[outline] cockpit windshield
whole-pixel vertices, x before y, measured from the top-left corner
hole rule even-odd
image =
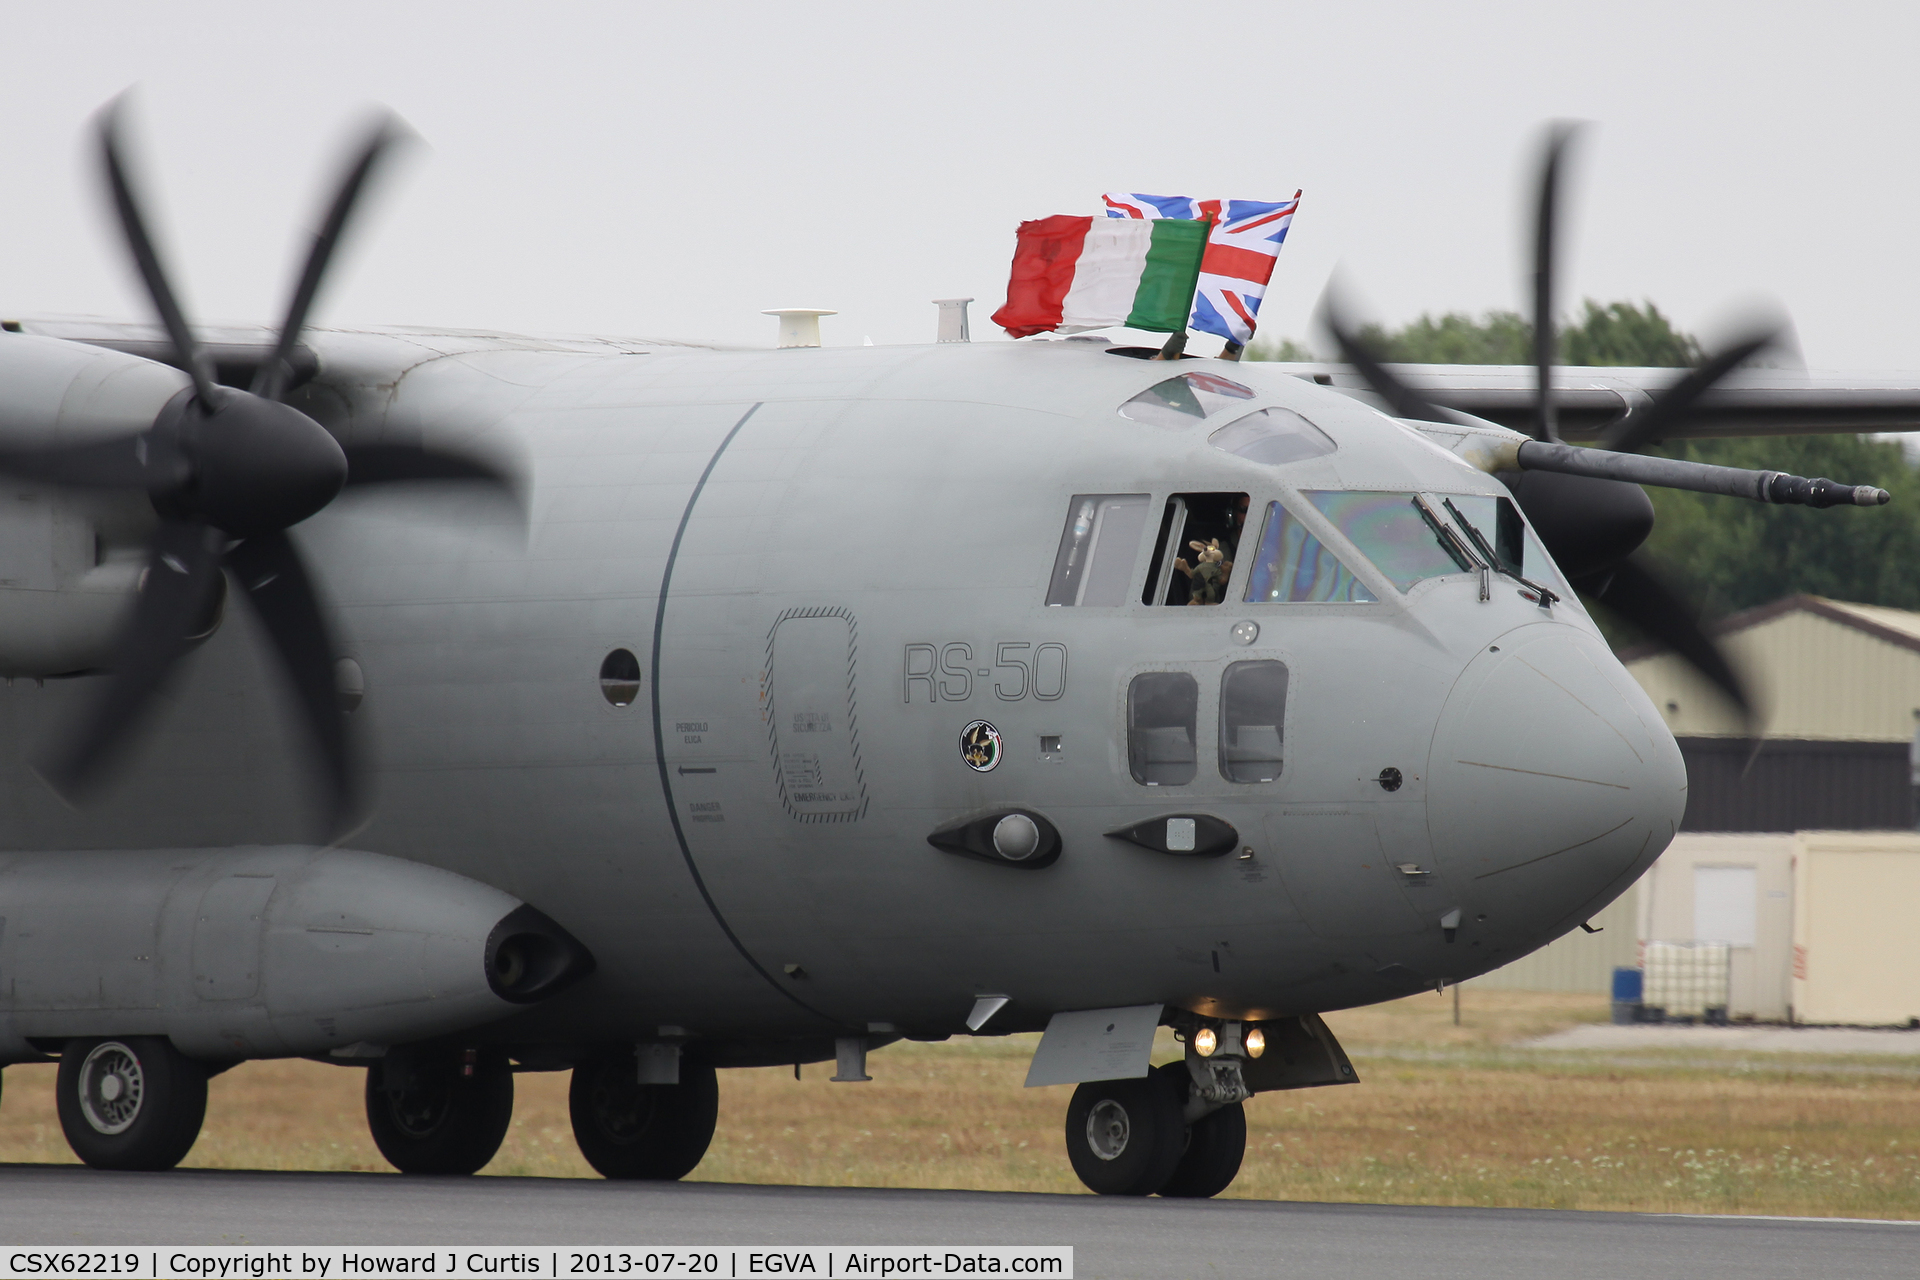
[[[1165,380],[1134,396],[1119,408],[1120,415],[1131,420],[1166,429],[1179,429],[1193,425],[1213,414],[1255,397],[1255,391],[1241,384],[1214,374],[1190,373]]]
[[[1304,495],[1402,592],[1426,578],[1469,571],[1474,567],[1459,547],[1447,538],[1417,494],[1402,492],[1340,491],[1306,491]]]
[[[1302,494],[1402,592],[1429,578],[1484,569],[1513,577],[1529,588],[1549,585],[1551,594],[1566,595],[1562,578],[1510,498],[1478,495],[1318,490]]]
[[[1494,551],[1502,569],[1534,582],[1559,586],[1563,581],[1557,569],[1532,531],[1526,525],[1513,501],[1509,498],[1478,495],[1448,495],[1441,499],[1451,517],[1463,525],[1471,525],[1485,545]]]

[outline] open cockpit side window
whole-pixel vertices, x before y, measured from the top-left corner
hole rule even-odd
[[[1195,677],[1185,672],[1144,672],[1135,676],[1128,687],[1127,710],[1128,764],[1133,780],[1146,786],[1184,785],[1193,781],[1197,771],[1196,732],[1199,688]]]
[[[1073,496],[1059,545],[1046,601],[1049,606],[1119,606],[1127,601],[1141,536],[1148,518],[1150,498],[1148,494],[1086,494]]]
[[[1250,498],[1245,493],[1192,493],[1171,495],[1165,507],[1153,559],[1141,598],[1144,605],[1214,605],[1226,601]]]

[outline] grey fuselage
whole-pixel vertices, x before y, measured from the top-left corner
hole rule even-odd
[[[371,770],[374,819],[345,844],[449,869],[526,900],[582,940],[599,964],[587,981],[479,1034],[522,1044],[634,1041],[680,1026],[745,1060],[784,1060],[766,1045],[881,1025],[934,1038],[958,1031],[979,995],[1009,996],[991,1031],[1037,1029],[1056,1011],[1160,1003],[1226,1017],[1274,1017],[1369,1003],[1483,973],[1559,936],[1623,891],[1668,844],[1685,806],[1685,773],[1670,733],[1573,598],[1543,611],[1509,579],[1447,573],[1400,592],[1297,497],[1302,488],[1504,495],[1502,485],[1409,428],[1344,395],[1254,364],[1141,362],[1077,341],[736,352],[314,333],[322,373],[295,402],[352,440],[422,433],[509,456],[526,480],[527,521],[493,498],[398,488],[349,494],[294,531],[316,570],[340,647],[364,672],[365,700],[351,718]],[[45,791],[23,763],[92,681],[17,682],[0,697],[6,752],[0,846],[16,850],[207,847],[298,842],[312,834],[303,745],[250,617],[239,609],[188,661],[109,798],[78,816]],[[1155,519],[1170,493],[1246,492],[1255,513],[1281,499],[1352,566],[1377,603],[1242,604],[1238,569],[1224,605],[1142,605],[1154,538],[1141,539],[1127,604],[1049,608],[1047,586],[1074,494],[1148,494]],[[1333,454],[1274,467],[1209,445],[1221,417],[1174,431],[1119,417],[1120,404],[1176,371],[1214,370],[1307,417],[1339,445]],[[1258,658],[1287,665],[1284,770],[1269,783],[1228,782],[1213,759],[1222,669]],[[1199,681],[1198,772],[1187,786],[1142,786],[1128,771],[1125,699],[1134,675],[1185,670]],[[1039,870],[997,865],[934,848],[927,835],[957,818],[1013,806],[1043,814],[1061,833],[1059,860]],[[1166,813],[1208,814],[1233,825],[1242,847],[1221,857],[1172,857],[1103,834]],[[630,706],[603,697],[599,665],[617,647],[639,656],[642,688]],[[845,677],[843,713],[796,714],[797,681]],[[990,773],[967,766],[959,736],[976,719],[996,726],[1003,754]]]

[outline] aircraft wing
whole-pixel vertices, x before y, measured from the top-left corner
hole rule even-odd
[[[1671,438],[1698,438],[1920,431],[1920,374],[1814,372],[1786,369],[1741,369],[1704,396]],[[1388,368],[1435,404],[1524,431],[1530,421],[1534,373],[1528,366],[1397,364]],[[1561,434],[1572,440],[1592,439],[1625,412],[1645,410],[1652,394],[1677,380],[1683,371],[1669,369],[1562,366],[1556,370],[1555,388]],[[1274,367],[1377,403],[1360,378],[1346,365],[1281,363]]]

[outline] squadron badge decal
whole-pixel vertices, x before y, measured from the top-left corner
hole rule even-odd
[[[960,737],[960,749],[962,757],[968,767],[978,772],[992,771],[1000,761],[1002,753],[1001,735],[992,724],[984,720],[974,720],[966,725]]]

